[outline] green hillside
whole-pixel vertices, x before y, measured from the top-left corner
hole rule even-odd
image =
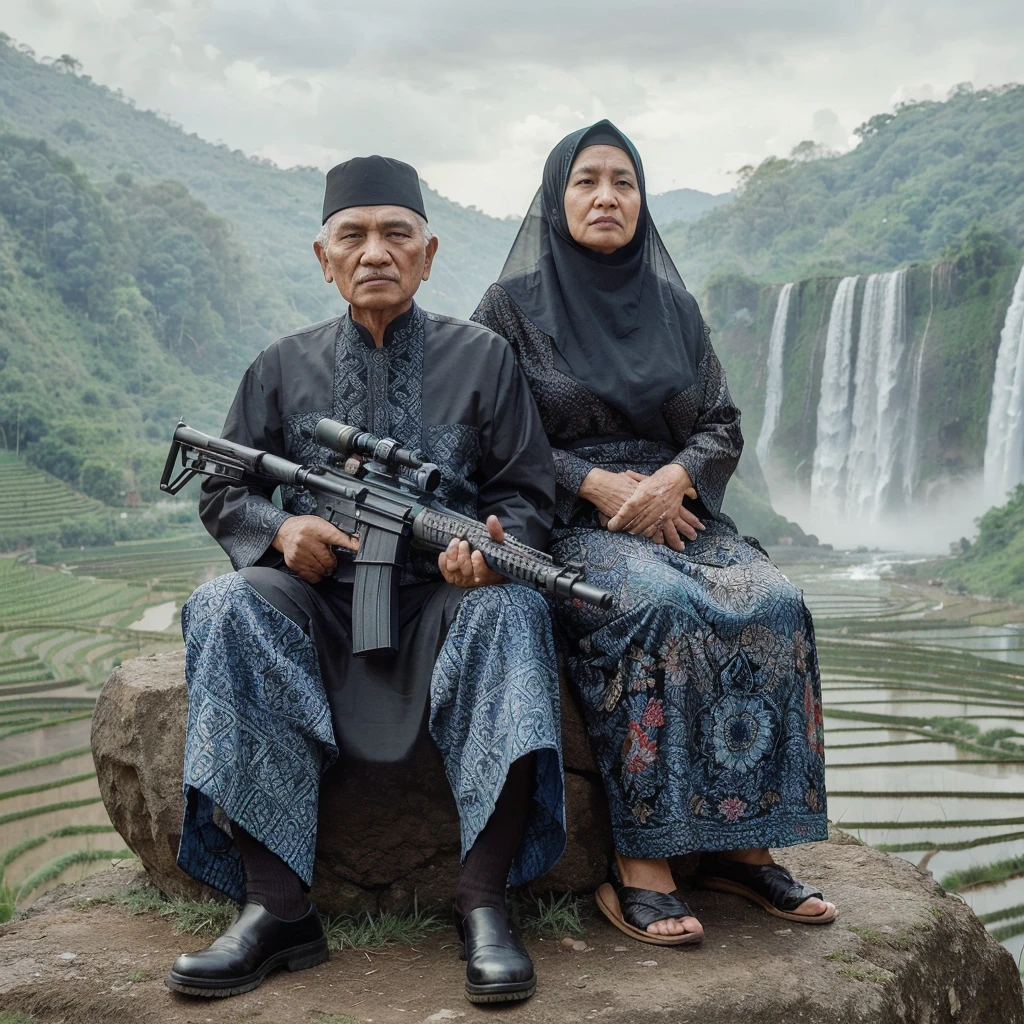
[[[974,92],[962,86],[945,103],[925,102],[901,106],[894,114],[878,114],[857,130],[861,144],[842,156],[831,155],[810,143],[801,143],[787,160],[773,157],[742,170],[737,198],[690,224],[677,224],[663,234],[685,280],[695,284],[723,272],[741,272],[762,281],[784,282],[825,274],[835,276],[891,269],[907,262],[938,257],[974,224],[1001,233],[1018,249],[1024,246],[1024,85],[1009,85],[999,89]]]
[[[229,255],[232,244],[227,227],[177,185],[141,185],[124,178],[101,191],[69,161],[39,141],[0,134],[0,446],[105,503],[120,504],[123,490],[138,490],[144,499],[153,499],[170,429],[182,412],[203,429],[218,428],[249,347],[256,348],[271,334],[261,316],[273,317]]]
[[[978,593],[997,598],[1007,598],[1024,602],[1024,484],[1020,484],[1011,496],[1007,504],[989,509],[980,520],[978,537],[966,553],[939,567],[938,572],[943,578],[960,586],[972,593]],[[928,573],[935,573],[935,568],[925,566]]]
[[[318,230],[323,191],[323,173],[315,168],[279,169],[273,163],[249,158],[240,151],[207,142],[149,111],[138,110],[130,99],[96,84],[67,64],[44,65],[18,49],[0,33],[0,128],[44,140],[76,161],[95,182],[105,183],[124,173],[146,182],[169,180],[179,182],[212,211],[229,220],[243,249],[235,253],[248,273],[260,277],[260,290],[274,296],[280,304],[276,333],[335,315],[340,303],[335,290],[322,281],[310,246]],[[518,226],[515,221],[496,219],[452,202],[427,187],[424,194],[430,223],[442,243],[432,277],[422,290],[423,305],[448,314],[467,316],[499,271]],[[344,127],[339,125],[339,143],[344,140]]]

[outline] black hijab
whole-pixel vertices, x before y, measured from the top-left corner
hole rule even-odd
[[[671,431],[661,412],[666,401],[693,384],[706,345],[702,320],[696,302],[688,292],[649,215],[642,162],[631,141],[606,119],[565,137],[546,160],[542,182],[507,259],[498,282],[534,325],[554,340],[556,368],[576,380],[625,416],[638,437],[655,441],[671,440]],[[590,145],[614,145],[628,153],[636,171],[642,203],[633,240],[609,255],[597,253],[576,242],[569,231],[563,199],[572,165],[580,151]]]

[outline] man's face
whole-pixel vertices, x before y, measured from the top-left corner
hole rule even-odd
[[[326,245],[315,241],[314,250],[321,264],[325,280],[335,283],[340,293],[354,309],[383,310],[407,308],[421,282],[428,279],[438,240],[432,237],[425,245],[422,226],[417,216],[407,208],[395,206],[370,206],[345,209],[329,220],[330,234]]]

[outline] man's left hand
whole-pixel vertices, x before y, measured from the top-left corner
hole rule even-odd
[[[505,578],[488,567],[481,552],[471,551],[468,541],[459,541],[453,538],[447,549],[439,554],[438,565],[445,580],[452,585],[467,589],[505,582]],[[500,543],[505,539],[504,531],[496,516],[492,515],[487,518],[486,525],[491,539]]]

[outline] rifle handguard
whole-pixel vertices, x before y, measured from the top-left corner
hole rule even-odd
[[[535,550],[510,537],[503,542],[494,541],[483,524],[433,509],[425,509],[413,521],[413,537],[436,549],[444,549],[452,537],[467,541],[474,550],[480,551],[489,567],[500,575],[535,587],[556,597],[580,600],[603,609],[609,609],[613,602],[613,594],[584,582],[581,568],[557,566],[549,555]]]

